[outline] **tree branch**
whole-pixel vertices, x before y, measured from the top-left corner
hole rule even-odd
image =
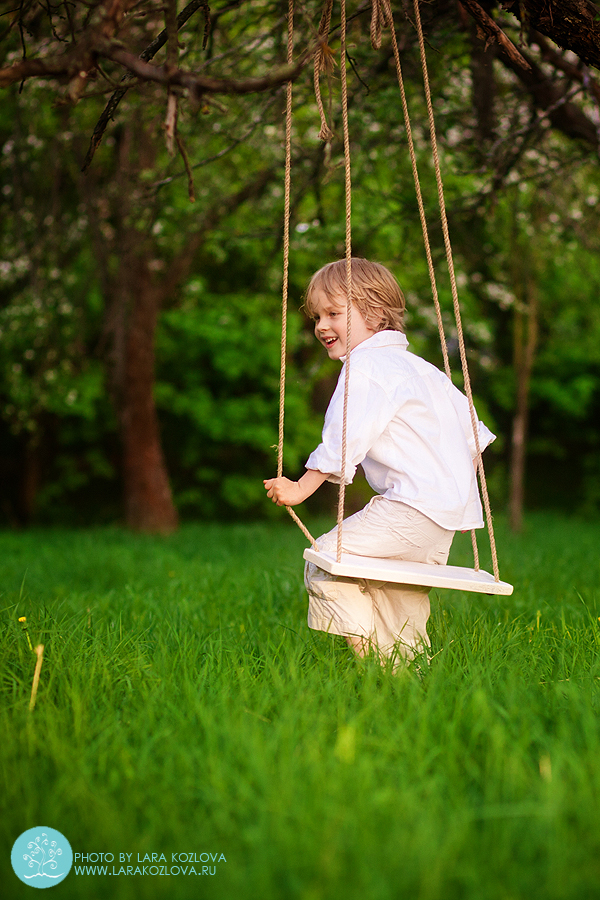
[[[134,76],[128,73],[122,76],[121,81],[122,86],[117,89],[111,96],[94,129],[82,168],[84,173],[88,170],[96,150],[101,142],[104,133],[120,102],[131,86],[138,82]],[[179,31],[188,20],[199,8],[203,8],[205,13],[205,37],[207,37],[207,29],[210,25],[210,12],[207,0],[193,0],[177,15],[177,30]],[[168,38],[167,29],[163,29],[151,43],[140,55],[140,59],[149,62],[165,44]]]
[[[515,65],[520,67],[527,71],[530,70],[529,64],[513,43],[496,23],[480,5],[476,0],[460,0],[462,6],[468,11],[484,34],[488,36],[486,45],[492,42],[497,42]]]
[[[563,72],[568,78],[582,84],[588,89],[598,103],[600,101],[600,84],[593,78],[589,74],[589,70],[573,64],[563,57],[561,53],[552,48],[543,36],[538,32],[531,32],[531,40],[539,45],[542,58],[548,62],[556,69]]]
[[[72,81],[85,82],[90,72],[95,66],[95,58],[99,47],[112,41],[123,19],[136,0],[102,0],[98,24],[83,31],[80,40],[65,53],[40,59],[32,59],[24,57],[7,67],[0,68],[0,88],[7,87],[14,83],[33,77],[47,78],[66,76]],[[79,83],[71,93],[77,99],[82,90]]]
[[[505,0],[499,5],[511,12],[519,19],[526,30],[535,29],[565,49],[571,49],[583,62],[600,69],[600,5],[592,0]]]
[[[23,58],[14,62],[11,66],[0,68],[0,88],[4,88],[31,77],[49,78],[63,76],[70,73],[73,67],[74,55],[71,51],[60,56],[43,59],[37,59]]]
[[[112,44],[103,49],[102,55],[122,65],[141,79],[171,86],[175,85],[189,90],[193,96],[198,97],[205,93],[242,94],[266,91],[285,82],[296,80],[301,73],[312,54],[312,50],[305,52],[296,64],[284,66],[261,77],[251,77],[239,79],[231,78],[218,78],[198,74],[180,69],[170,72],[166,66],[152,66],[131,53]]]
[[[597,150],[599,142],[598,131],[593,121],[584,113],[580,107],[570,101],[568,93],[548,77],[543,71],[532,59],[528,59],[530,71],[524,70],[519,66],[501,49],[498,55],[505,65],[517,75],[530,94],[536,107],[544,113],[555,128],[572,138],[584,141]]]

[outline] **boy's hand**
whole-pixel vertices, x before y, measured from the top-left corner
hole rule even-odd
[[[327,479],[328,475],[317,470],[308,469],[297,483],[285,477],[279,477],[263,480],[268,496],[278,505],[293,506],[301,503],[314,493],[321,484]]]
[[[268,479],[263,482],[267,491],[267,495],[272,501],[278,505],[293,506],[302,502],[305,498],[298,482],[289,479],[285,477],[278,477],[276,478]]]

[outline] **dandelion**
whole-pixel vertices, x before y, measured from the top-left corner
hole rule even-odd
[[[18,620],[21,624],[24,632],[26,636],[29,648],[32,653],[33,649],[31,642],[28,630],[27,621],[25,616],[21,616]]]

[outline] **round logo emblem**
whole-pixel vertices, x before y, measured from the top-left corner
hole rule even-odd
[[[11,862],[16,875],[24,883],[37,888],[45,888],[53,886],[61,882],[69,872],[73,861],[73,853],[68,840],[57,830],[45,826],[41,826],[24,831],[14,843],[11,855]]]

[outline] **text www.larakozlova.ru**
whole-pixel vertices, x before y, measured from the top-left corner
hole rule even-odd
[[[164,853],[137,853],[136,865],[132,864],[133,853],[117,853],[119,865],[80,865],[74,865],[75,875],[161,875],[165,876],[180,875],[215,875],[217,871],[216,863],[227,862],[224,853],[172,852],[170,866]],[[109,853],[74,853],[74,861],[82,863],[116,863],[115,854]]]

